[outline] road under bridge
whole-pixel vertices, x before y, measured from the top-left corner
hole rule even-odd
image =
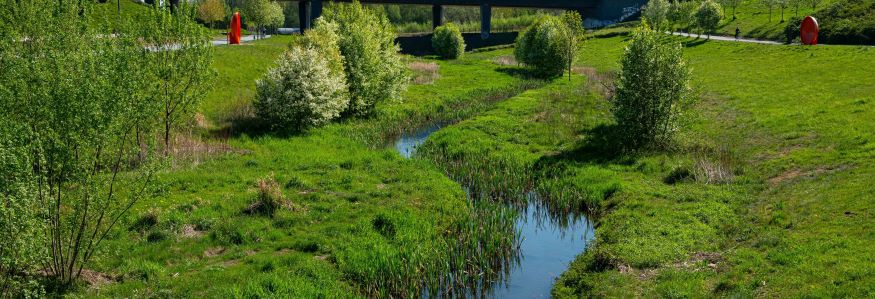
[[[362,3],[381,4],[431,5],[433,14],[433,28],[442,25],[444,21],[443,6],[479,6],[481,18],[481,38],[488,38],[491,30],[491,23],[492,7],[538,8],[547,9],[561,9],[578,11],[584,18],[585,27],[598,27],[623,21],[637,16],[642,6],[646,4],[647,0],[358,0]],[[301,28],[305,30],[311,27],[313,20],[321,16],[324,2],[329,0],[303,0],[298,3]],[[351,2],[348,0],[334,0],[338,2]]]

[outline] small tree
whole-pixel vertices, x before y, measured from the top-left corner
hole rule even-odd
[[[644,8],[642,15],[649,23],[653,24],[653,28],[658,31],[666,29],[667,21],[669,12],[671,5],[667,0],[650,0]]]
[[[736,20],[737,18],[736,11],[738,6],[741,4],[742,0],[726,0],[728,7],[729,5],[732,9],[732,20]]]
[[[662,37],[660,33],[651,30],[645,20],[633,33],[631,42],[626,48],[621,61],[621,70],[616,83],[616,94],[613,100],[613,112],[624,146],[631,150],[661,147],[667,145],[677,130],[679,117],[683,108],[689,102],[690,94],[689,80],[690,72],[682,56],[682,49],[680,45]]]
[[[671,4],[668,14],[669,19],[674,26],[680,26],[689,32],[690,28],[693,24],[693,16],[694,12],[697,7],[692,5],[696,3],[691,1],[687,2],[682,2],[678,1]]]
[[[437,55],[445,59],[455,59],[459,58],[463,55],[465,48],[465,43],[459,27],[452,23],[447,23],[447,24],[437,27],[434,32],[432,39],[432,46]]]
[[[571,59],[569,55],[568,46],[570,42],[567,40],[571,35],[568,26],[559,18],[552,16],[543,16],[537,20],[522,34],[517,38],[515,50],[515,58],[530,68],[536,76],[543,77],[553,77],[561,75],[569,64]]]
[[[215,74],[211,67],[213,50],[208,32],[201,26],[194,22],[193,12],[188,5],[182,3],[175,14],[166,9],[155,6],[148,14],[150,22],[149,26],[144,26],[144,41],[156,49],[147,55],[150,59],[152,85],[149,93],[154,97],[153,102],[161,106],[161,116],[165,154],[169,153],[172,130],[195,111],[209,89]]]
[[[760,0],[760,2],[763,6],[767,8],[769,13],[769,22],[773,21],[772,20],[772,14],[773,8],[777,5],[777,1],[779,0]]]
[[[716,29],[723,17],[719,4],[718,4],[712,0],[705,0],[699,7],[695,14],[696,22],[699,28],[707,33],[709,40],[711,35]]]
[[[394,27],[384,15],[378,14],[364,7],[358,1],[350,4],[338,4],[329,6],[324,16],[326,22],[335,24],[339,38],[338,45],[344,58],[343,62],[350,96],[350,104],[344,114],[362,116],[371,114],[378,103],[385,101],[399,99],[410,80],[409,70],[401,59],[394,41],[396,37]]]
[[[250,26],[256,28],[257,36],[261,37],[263,28],[267,25],[271,17],[271,4],[270,0],[246,0],[243,5],[242,10],[242,14],[246,23]]]
[[[585,31],[583,25],[582,16],[576,11],[566,11],[561,16],[562,20],[569,29],[565,31],[568,36],[564,38],[566,42],[565,51],[568,58],[567,65],[567,71],[570,81],[572,75],[573,65],[583,43]]]
[[[781,10],[781,20],[782,24],[785,20],[784,15],[785,10],[790,4],[790,0],[776,0],[777,7],[778,6]]]
[[[816,9],[819,4],[823,0],[808,0],[808,3],[811,5],[812,9]]]
[[[267,10],[265,16],[264,26],[273,30],[282,26],[285,21],[285,17],[282,5],[276,2],[270,2],[267,6]]]
[[[223,20],[226,14],[224,2],[223,0],[203,0],[198,6],[197,11],[197,15],[200,20],[209,24],[212,30],[214,22]]]

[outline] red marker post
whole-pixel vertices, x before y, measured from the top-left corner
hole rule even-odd
[[[232,17],[228,35],[229,44],[240,44],[241,32],[241,25],[240,16],[239,12],[235,12]]]
[[[811,16],[807,16],[802,22],[800,29],[800,37],[803,45],[817,45],[818,36],[819,32],[819,26],[817,20]]]

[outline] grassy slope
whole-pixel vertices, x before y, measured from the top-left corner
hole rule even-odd
[[[599,245],[579,258],[557,284],[554,294],[629,294],[696,297],[715,293],[773,296],[871,296],[875,290],[871,278],[875,254],[872,216],[875,200],[871,183],[874,179],[875,132],[872,75],[875,70],[875,57],[868,48],[832,46],[811,48],[692,41],[687,44],[686,55],[694,70],[695,83],[703,92],[702,119],[694,125],[688,138],[729,148],[741,166],[734,184],[689,187],[709,192],[686,197],[674,190],[664,193],[631,186],[651,186],[659,191],[662,173],[640,176],[634,181],[624,180],[624,190],[597,232]],[[689,204],[704,207],[692,215],[704,220],[701,214],[722,206],[723,210],[715,215],[728,220],[702,243],[668,239],[663,236],[681,232],[687,237],[702,232],[697,223],[677,218],[677,213]],[[605,70],[614,70],[624,42],[622,37],[590,40],[584,63]],[[673,246],[673,254],[659,255],[666,246]],[[622,197],[631,188],[631,197],[644,197],[632,200]],[[717,257],[693,254],[713,251]],[[653,247],[627,246],[623,244],[653,245]],[[641,256],[650,261],[641,264]],[[620,265],[633,267],[618,270]]]
[[[770,20],[768,8],[762,5],[760,0],[743,0],[736,11],[736,19],[732,21],[732,9],[727,6],[723,22],[718,30],[718,35],[734,36],[736,25],[741,31],[743,36],[749,38],[767,39],[774,40],[785,40],[784,29],[788,23],[782,21],[780,7],[774,7],[772,11],[771,20]],[[798,13],[799,16],[804,16],[812,14],[816,10],[807,5],[800,5]],[[787,20],[797,14],[795,7],[789,7],[784,10],[784,19]],[[825,0],[818,5],[817,9],[821,9],[837,1],[838,0]]]
[[[391,149],[374,149],[357,139],[355,134],[382,135],[358,131],[400,129],[396,126],[412,115],[460,116],[456,113],[439,112],[476,105],[479,101],[459,102],[480,91],[510,90],[525,81],[503,72],[490,59],[499,53],[472,54],[460,61],[438,62],[442,77],[432,85],[413,85],[405,96],[405,102],[382,105],[377,118],[332,125],[301,136],[286,137],[267,135],[233,137],[229,142],[232,147],[246,153],[222,155],[199,165],[161,173],[162,193],[156,200],[139,204],[106,244],[106,253],[93,263],[95,269],[120,278],[121,282],[86,291],[88,295],[117,296],[151,296],[158,295],[206,297],[250,296],[343,297],[361,293],[361,283],[372,282],[368,275],[391,277],[411,255],[424,263],[439,257],[444,230],[470,213],[463,190],[425,161],[403,159]],[[251,100],[254,80],[285,46],[288,40],[268,39],[249,46],[218,47],[216,64],[220,74],[216,89],[203,104],[204,115],[218,123],[227,107]],[[255,199],[255,180],[271,175],[276,178],[288,198],[304,210],[281,210],[273,219],[241,212]],[[373,223],[378,217],[389,221],[394,227],[394,237],[388,238],[375,231]],[[157,215],[157,223],[128,230],[148,214]],[[185,227],[197,229],[192,238],[184,236]]]

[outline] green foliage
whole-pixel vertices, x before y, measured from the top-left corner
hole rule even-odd
[[[119,23],[113,28],[96,26],[90,22],[93,4],[88,1],[76,4],[46,0],[24,2],[4,7],[0,13],[10,25],[3,28],[2,61],[0,89],[5,93],[0,99],[0,107],[4,112],[3,125],[20,135],[5,145],[17,151],[18,160],[8,164],[25,167],[31,172],[17,177],[10,188],[19,188],[22,196],[36,196],[38,206],[46,208],[41,215],[42,224],[32,228],[20,228],[23,233],[35,229],[44,229],[37,241],[46,246],[34,254],[48,252],[48,262],[39,266],[61,285],[69,286],[91,260],[108,234],[135,202],[150,196],[152,183],[151,140],[138,137],[150,135],[159,112],[148,96],[150,53],[143,48],[159,46],[146,43],[133,21]],[[20,216],[25,217],[33,207],[21,206]],[[21,225],[37,224],[22,220]],[[17,203],[27,203],[23,197]]]
[[[42,288],[35,277],[36,272],[45,261],[48,254],[42,240],[45,227],[39,215],[45,212],[37,199],[35,181],[30,167],[34,164],[27,150],[27,136],[32,136],[18,123],[14,123],[4,115],[0,120],[0,239],[4,240],[0,244],[0,297],[6,298],[23,297],[41,297]],[[0,97],[12,96],[0,92]],[[6,49],[1,45],[0,49]]]
[[[144,91],[152,97],[150,102],[160,109],[165,155],[169,152],[172,146],[171,141],[172,130],[190,120],[211,86],[215,74],[211,66],[213,55],[213,47],[210,43],[209,31],[194,21],[195,15],[194,7],[182,3],[173,14],[167,9],[155,6],[139,21],[149,26],[138,26],[138,33],[150,50],[146,55],[150,85]]]
[[[358,1],[350,4],[338,4],[327,7],[323,17],[327,23],[334,23],[337,27],[337,33],[340,38],[338,43],[340,51],[344,58],[344,67],[349,88],[350,102],[345,114],[362,116],[371,114],[378,103],[399,99],[402,93],[407,87],[409,79],[409,72],[401,59],[394,41],[396,36],[393,28],[385,16],[374,12],[364,7]]]
[[[673,1],[670,6],[666,17],[671,24],[672,30],[675,27],[679,27],[688,30],[694,25],[694,13],[697,8],[695,1]]]
[[[295,131],[304,130],[311,127],[323,125],[340,116],[341,112],[348,106],[349,100],[346,93],[346,83],[342,72],[333,69],[329,57],[321,54],[327,52],[314,47],[304,47],[296,46],[282,55],[277,62],[277,66],[269,70],[265,77],[257,82],[257,91],[256,100],[253,104],[259,116],[270,123],[272,127]]]
[[[820,26],[818,41],[822,43],[835,44],[860,44],[875,45],[875,1],[867,0],[841,0],[819,11],[814,14],[818,21]],[[791,22],[788,26],[793,26]]]
[[[666,0],[650,0],[644,8],[642,13],[642,17],[650,23],[656,31],[661,31],[667,28],[667,23],[668,19],[669,11],[672,5]]]
[[[570,29],[562,19],[550,16],[545,16],[538,20],[517,38],[515,52],[516,59],[530,68],[535,76],[544,77],[553,77],[561,75],[573,59],[573,57],[568,50],[571,43],[572,34]]]
[[[695,14],[696,23],[698,28],[706,32],[710,36],[718,26],[723,17],[723,14],[721,10],[720,5],[712,0],[705,0],[700,5]]]
[[[464,54],[465,48],[465,43],[458,26],[453,23],[448,23],[435,29],[432,39],[432,47],[437,55],[445,59],[458,59]]]
[[[669,143],[677,129],[678,119],[691,97],[689,84],[690,71],[683,58],[680,45],[663,38],[662,34],[652,31],[645,21],[633,33],[631,42],[626,48],[621,62],[621,71],[617,80],[613,111],[624,146],[631,150],[664,146]]]

